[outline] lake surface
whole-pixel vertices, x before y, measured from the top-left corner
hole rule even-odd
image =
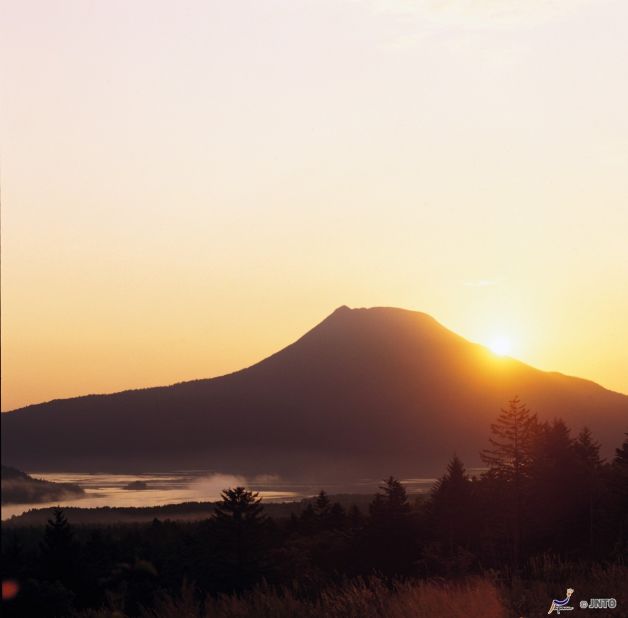
[[[85,497],[49,503],[2,505],[1,514],[2,520],[21,514],[31,509],[54,506],[101,507],[144,507],[198,501],[217,501],[223,489],[240,485],[259,492],[264,501],[294,501],[317,494],[322,487],[328,494],[351,493],[375,493],[382,479],[361,479],[351,483],[317,485],[288,483],[277,477],[265,475],[257,477],[247,478],[203,470],[187,470],[164,473],[128,474],[53,473],[28,472],[31,476],[53,482],[74,483],[86,491]],[[431,478],[401,479],[409,494],[426,493],[436,480]],[[129,484],[140,481],[146,484],[146,489],[125,489]]]

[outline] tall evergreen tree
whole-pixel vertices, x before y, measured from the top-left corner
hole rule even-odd
[[[78,546],[74,536],[74,531],[65,516],[61,508],[54,508],[52,519],[48,520],[44,533],[44,538],[40,544],[41,560],[41,566],[44,578],[50,581],[59,581],[70,589],[76,581],[78,569],[77,561],[78,555]]]
[[[368,525],[364,532],[366,536],[365,543],[368,553],[365,563],[387,575],[406,574],[412,571],[414,563],[418,559],[417,544],[417,531],[406,491],[400,481],[391,476],[384,483],[369,506],[369,512],[370,516]]]
[[[242,487],[235,488],[224,490],[221,495],[222,500],[214,511],[213,520],[219,541],[217,548],[223,571],[221,575],[227,578],[234,590],[240,590],[250,586],[262,576],[262,552],[264,541],[264,529],[268,521],[264,513],[259,494],[248,491]]]
[[[453,554],[455,546],[462,543],[468,531],[469,512],[471,505],[471,482],[460,459],[455,454],[448,465],[445,475],[436,482],[431,492],[430,511],[433,527],[437,529],[440,534],[445,537],[450,555]]]
[[[481,454],[482,461],[489,467],[488,474],[493,477],[504,482],[509,491],[510,505],[510,515],[512,526],[512,544],[513,562],[515,569],[519,567],[523,517],[524,486],[532,462],[534,441],[538,431],[538,420],[516,395],[508,404],[507,408],[501,410],[496,422],[490,425],[492,435],[489,439],[492,448],[484,450]]]
[[[400,481],[391,476],[384,481],[384,485],[380,486],[381,493],[376,494],[375,498],[369,506],[369,510],[371,517],[375,520],[379,520],[392,521],[404,519],[409,513],[411,508],[408,500],[407,493]]]
[[[586,502],[580,485],[574,482],[574,474],[579,470],[574,440],[570,437],[570,430],[560,418],[540,425],[533,447],[533,457],[526,479],[525,493],[528,510],[526,521],[532,537],[539,550],[549,544],[559,550],[568,548],[574,535],[583,536],[586,532]]]
[[[611,509],[618,536],[617,547],[617,554],[625,556],[628,551],[628,432],[621,447],[616,449],[615,454],[610,471],[610,479]]]
[[[336,529],[337,530],[345,528],[347,524],[347,515],[345,510],[339,502],[334,502],[331,507],[327,519],[328,526],[332,529]]]
[[[327,494],[324,490],[321,490],[314,502],[314,506],[313,507],[317,518],[323,522],[328,518],[331,506],[331,502]]]
[[[588,427],[584,427],[577,437],[573,447],[576,456],[578,471],[578,477],[583,490],[582,494],[586,503],[585,507],[587,512],[589,545],[589,549],[592,553],[596,546],[595,537],[597,505],[599,498],[603,461],[600,456],[600,444],[594,440],[591,432]]]
[[[594,440],[592,433],[588,427],[584,427],[582,431],[578,435],[574,444],[574,449],[577,454],[580,461],[586,464],[587,467],[593,470],[599,469],[603,462],[600,456],[600,443]]]

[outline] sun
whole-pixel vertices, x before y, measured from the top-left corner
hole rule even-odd
[[[489,349],[495,354],[499,356],[503,356],[511,354],[512,346],[510,338],[504,335],[500,335],[492,338],[488,345]]]

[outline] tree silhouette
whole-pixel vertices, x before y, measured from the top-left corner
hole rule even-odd
[[[591,431],[586,426],[579,434],[573,446],[576,457],[578,469],[578,476],[585,500],[588,517],[588,526],[589,548],[592,553],[595,547],[596,506],[599,499],[599,488],[603,462],[599,454],[600,444],[594,440]]]
[[[574,448],[580,460],[586,464],[590,469],[597,469],[602,465],[603,461],[600,457],[600,443],[594,440],[591,432],[588,427],[584,427],[582,431],[577,436]]]
[[[221,494],[222,500],[214,510],[213,521],[218,537],[217,553],[223,569],[223,574],[231,583],[232,589],[239,590],[249,586],[261,576],[262,564],[263,530],[268,520],[263,514],[263,508],[259,494],[248,491],[242,487],[224,490]]]
[[[619,552],[628,551],[628,432],[621,447],[615,450],[615,457],[612,463],[611,470],[610,487],[612,499],[612,509],[615,515],[617,522],[619,535],[618,542]]]
[[[573,475],[579,472],[578,458],[569,429],[561,419],[556,419],[550,423],[544,423],[538,427],[532,450],[533,457],[525,476],[526,525],[530,529],[534,529],[539,549],[546,544],[551,542],[559,547],[567,547],[575,535],[586,539],[587,503],[581,484],[573,482]]]
[[[326,521],[330,529],[342,529],[346,527],[347,521],[347,515],[345,510],[340,503],[336,502],[330,508]]]
[[[411,508],[408,499],[406,490],[398,480],[391,476],[379,488],[383,493],[376,494],[375,498],[369,506],[369,510],[371,517],[375,520],[390,522],[402,520],[407,516]]]
[[[78,546],[74,537],[74,533],[61,508],[54,508],[52,519],[48,520],[44,533],[44,538],[40,544],[41,560],[41,566],[44,578],[50,581],[58,581],[69,587],[76,583],[77,569]]]
[[[613,464],[626,471],[628,471],[628,433],[624,434],[627,436],[624,440],[621,448],[616,448],[615,451],[616,454],[614,459]]]
[[[221,495],[222,500],[214,510],[214,516],[216,520],[231,525],[241,526],[244,522],[252,524],[261,522],[264,518],[262,515],[263,507],[258,492],[251,492],[242,487],[235,487],[237,488],[222,490]]]
[[[534,440],[538,433],[538,422],[536,416],[515,396],[508,404],[507,408],[501,410],[496,422],[490,425],[492,435],[489,439],[492,448],[484,450],[481,454],[482,461],[489,466],[488,475],[505,483],[510,495],[510,512],[512,527],[512,540],[513,562],[515,569],[519,567],[522,530],[522,519],[524,483],[529,472],[533,455]]]
[[[321,490],[316,499],[314,503],[314,510],[318,518],[323,520],[328,517],[331,506],[331,502],[325,491]]]
[[[455,454],[448,465],[445,475],[436,482],[431,492],[430,514],[435,528],[441,532],[446,539],[450,555],[453,554],[455,546],[463,541],[468,532],[469,511],[471,506],[471,482],[460,459]]]
[[[366,562],[386,575],[403,574],[410,573],[417,557],[416,546],[416,531],[415,522],[411,515],[411,508],[406,491],[400,481],[391,476],[380,487],[380,491],[369,505],[370,518],[365,533],[366,537],[365,544],[369,552]]]

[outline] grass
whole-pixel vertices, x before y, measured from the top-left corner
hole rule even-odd
[[[462,618],[506,618],[507,614],[496,587],[487,579],[477,578],[458,584],[444,584],[429,582],[407,582],[389,586],[379,578],[358,579],[346,584],[325,589],[314,599],[303,598],[296,590],[277,590],[263,586],[241,596],[222,596],[216,599],[207,599],[203,607],[198,603],[191,588],[184,588],[179,598],[166,597],[152,610],[145,612],[143,618],[367,618]]]
[[[546,615],[552,599],[563,598],[567,587],[574,587],[573,605],[577,608],[579,601],[594,598],[616,598],[619,606],[613,610],[596,610],[595,616],[611,615],[615,618],[628,618],[628,568],[621,565],[597,566],[561,561],[550,556],[544,556],[531,563],[525,580],[515,577],[499,580],[496,574],[447,582],[417,580],[397,582],[392,585],[377,577],[349,580],[340,585],[326,587],[314,594],[297,586],[280,588],[263,585],[240,596],[224,595],[201,602],[192,586],[185,585],[178,596],[163,595],[153,608],[143,612],[142,618],[431,618],[529,618]],[[80,618],[126,618],[123,614],[105,610],[80,613]]]

